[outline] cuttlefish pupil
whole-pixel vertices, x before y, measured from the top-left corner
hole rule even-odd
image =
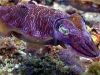
[[[64,28],[61,24],[59,27],[59,31],[65,35],[68,35],[70,33],[69,29]]]

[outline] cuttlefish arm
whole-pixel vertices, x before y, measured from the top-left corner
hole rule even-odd
[[[71,48],[69,49],[78,53],[80,54],[78,55],[82,55],[86,57],[98,57],[100,53],[100,52],[94,43],[89,32],[87,31],[86,26],[83,20],[80,15],[79,15],[75,13],[76,14],[74,14],[69,18],[67,20],[65,19],[60,20],[56,22],[56,26],[57,24],[55,32],[57,35],[56,34],[57,39],[58,39],[65,44],[67,48]]]
[[[96,55],[97,54],[98,55],[100,53],[98,49],[93,41],[93,40],[90,34],[86,28],[86,26],[84,22],[81,17],[82,16],[80,16],[77,14],[73,14],[71,18],[69,18],[70,21],[74,23],[74,24],[79,30],[81,35],[77,34],[78,36],[79,37],[80,35],[82,40],[83,39],[83,41],[81,40],[79,41],[83,43],[80,43],[80,45],[83,49],[88,51],[87,54],[88,52],[93,54]],[[81,39],[80,38],[78,39],[77,37],[77,40]]]

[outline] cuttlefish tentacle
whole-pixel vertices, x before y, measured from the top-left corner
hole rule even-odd
[[[63,42],[64,42],[65,45],[69,45],[74,49],[73,52],[74,50],[80,54],[86,55],[88,57],[96,57],[100,53],[93,41],[89,33],[86,29],[85,23],[84,23],[83,19],[79,15],[75,13],[76,14],[74,14],[66,20],[66,19],[59,20],[56,24],[58,29],[55,30],[57,35],[56,36],[57,38]],[[61,27],[62,28],[64,32],[66,28],[66,31],[69,30],[69,32],[66,32],[62,33]],[[60,26],[61,25],[63,26]]]

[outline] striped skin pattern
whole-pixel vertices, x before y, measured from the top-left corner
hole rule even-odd
[[[70,15],[64,12],[57,10],[56,10],[49,8],[35,5],[31,4],[26,4],[28,5],[17,5],[9,7],[4,7],[0,8],[0,22],[4,27],[3,23],[4,24],[6,25],[4,26],[8,28],[10,33],[11,33],[15,36],[27,42],[29,42],[37,44],[43,44],[47,43],[51,45],[51,43],[58,44],[58,40],[62,43],[66,45],[70,45],[73,49],[73,51],[75,51],[80,54],[89,57],[95,57],[99,56],[99,54],[98,50],[94,44],[92,40],[90,35],[86,29],[85,24],[83,20],[78,14]]]
[[[41,39],[45,38],[44,39],[49,37],[50,34],[52,36],[53,31],[53,27],[56,20],[60,18],[68,18],[66,17],[70,16],[65,13],[63,13],[63,16],[61,11],[55,11],[55,10],[43,7],[41,7],[34,5],[18,5],[20,6],[15,6],[11,7],[3,8],[3,10],[8,10],[5,12],[6,11],[2,12],[2,18],[10,27],[15,28],[16,28],[21,31],[26,35],[28,34],[30,36],[36,38]]]

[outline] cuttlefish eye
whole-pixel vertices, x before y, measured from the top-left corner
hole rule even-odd
[[[65,35],[68,35],[70,33],[69,29],[64,28],[62,24],[61,24],[58,29],[59,31]]]

